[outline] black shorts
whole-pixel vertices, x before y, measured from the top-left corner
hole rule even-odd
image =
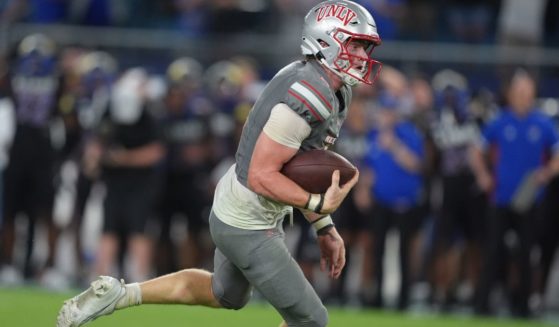
[[[105,180],[107,192],[104,204],[104,219],[103,232],[108,233],[115,233],[120,235],[143,234],[147,232],[146,227],[148,220],[153,217],[156,197],[157,193],[156,180],[155,176],[147,176],[140,178],[121,178],[113,176]]]
[[[168,174],[164,182],[158,209],[163,227],[163,231],[165,231],[165,226],[170,225],[171,220],[174,215],[183,215],[187,221],[189,231],[195,233],[208,228],[209,209],[212,201],[211,194],[209,190],[210,184],[208,175],[201,173],[182,173],[180,174]]]
[[[373,217],[372,221],[373,227],[373,232],[376,238],[380,234],[384,234],[391,228],[395,227],[401,230],[406,230],[411,236],[421,230],[424,222],[424,218],[422,209],[419,205],[408,208],[404,210],[398,210],[393,208],[389,205],[378,202],[374,206],[372,213]]]
[[[364,231],[372,231],[373,227],[372,214],[372,209],[368,212],[364,212],[357,208],[353,199],[354,192],[352,189],[339,208],[332,214],[337,231],[344,231],[355,232]]]
[[[483,238],[484,224],[487,208],[487,201],[485,195],[478,190],[474,176],[467,174],[443,178],[443,202],[441,214],[437,218],[435,228],[437,241],[441,242],[445,245],[450,244],[457,240],[462,239],[470,241],[479,241]]]
[[[14,219],[17,214],[23,212],[29,214],[31,218],[38,217],[51,219],[54,199],[54,152],[51,146],[49,138],[44,130],[19,125],[10,152],[10,161],[4,172],[4,219]]]

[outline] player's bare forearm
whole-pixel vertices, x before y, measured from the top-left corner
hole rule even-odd
[[[304,208],[308,199],[309,193],[300,187],[284,175],[277,171],[273,172],[264,172],[260,174],[249,183],[250,188],[256,193],[269,199],[299,208]]]
[[[346,263],[345,253],[346,251],[344,242],[334,226],[325,233],[318,236],[318,242],[321,254],[320,264],[322,272],[328,270],[330,278],[338,279]]]
[[[255,145],[248,173],[248,186],[254,192],[269,199],[296,207],[300,208],[304,208],[310,194],[284,175],[280,171],[284,164],[292,158],[297,153],[298,149],[289,147],[276,142],[264,133],[261,133]]]

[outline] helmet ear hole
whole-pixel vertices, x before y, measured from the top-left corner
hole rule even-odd
[[[321,39],[318,40],[318,41],[321,46],[325,48],[329,47],[330,45],[325,41]]]

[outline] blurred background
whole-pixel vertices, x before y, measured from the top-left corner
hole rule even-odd
[[[283,66],[300,58],[300,36],[304,15],[318,0],[169,0],[165,1],[129,0],[0,0],[0,287],[35,285],[54,291],[83,288],[99,273],[125,277],[130,283],[191,266],[212,269],[213,246],[206,226],[215,183],[233,161],[236,144],[246,116],[267,81]],[[295,226],[285,225],[288,245],[324,301],[331,306],[542,318],[559,313],[559,262],[555,256],[559,241],[559,179],[552,175],[530,184],[530,168],[514,170],[518,174],[499,175],[500,168],[535,156],[540,159],[533,169],[549,161],[556,152],[559,102],[559,2],[548,0],[361,0],[375,18],[383,43],[373,55],[385,65],[374,87],[356,87],[349,116],[334,149],[361,168],[363,180],[334,217],[348,248],[349,260],[344,278],[332,283],[317,268],[319,254],[314,235],[302,217],[296,217]],[[517,151],[501,152],[480,141],[482,135],[490,142],[492,131],[513,139],[525,129],[530,140],[541,140],[541,146],[519,146]],[[403,141],[418,162],[397,162],[382,154],[391,144],[401,125],[407,132]],[[483,150],[488,171],[497,173],[488,185],[482,183],[469,164],[471,147]],[[552,129],[544,130],[512,120],[524,108]],[[507,113],[514,117],[506,125],[492,123]],[[501,200],[499,192],[511,193]]]

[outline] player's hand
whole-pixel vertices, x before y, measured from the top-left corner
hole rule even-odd
[[[328,270],[330,277],[336,279],[340,276],[346,262],[344,241],[338,233],[334,226],[326,234],[318,236],[318,242],[321,254],[320,263],[321,270],[324,271]]]
[[[321,213],[326,214],[334,212],[341,204],[349,192],[357,182],[359,177],[359,172],[357,169],[354,176],[345,185],[339,186],[340,174],[339,170],[335,170],[332,175],[332,182],[330,186],[327,190],[324,196],[324,203],[322,207]]]

